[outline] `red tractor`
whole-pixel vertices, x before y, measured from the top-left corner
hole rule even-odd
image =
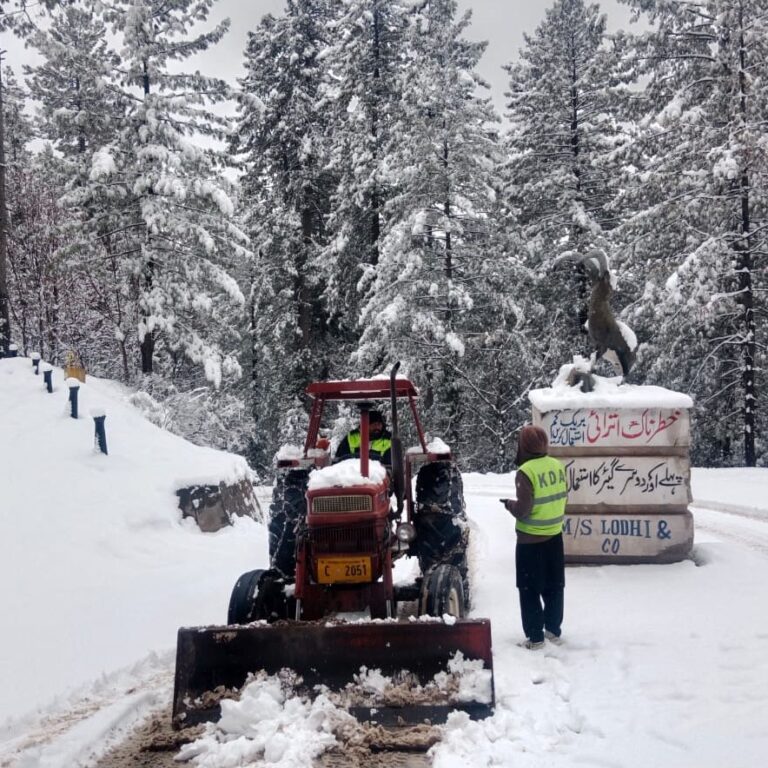
[[[306,389],[313,403],[303,457],[278,460],[278,476],[270,509],[270,570],[244,573],[233,590],[228,623],[287,618],[314,620],[338,612],[370,611],[371,618],[395,617],[397,602],[419,599],[419,614],[465,616],[470,603],[466,553],[468,532],[461,476],[446,445],[430,452],[415,405],[418,392],[408,379],[315,382]],[[325,404],[334,401],[357,402],[360,416],[360,482],[352,484],[334,469],[329,452],[317,447]],[[374,403],[392,400],[392,468],[369,461],[368,415]],[[420,446],[404,455],[400,447],[396,400],[408,400]],[[415,584],[395,589],[392,578],[392,561],[406,554],[417,554],[422,574]],[[287,584],[295,584],[292,596],[281,601]],[[415,503],[412,490],[412,477],[417,477]]]
[[[187,705],[191,700],[219,686],[241,685],[249,671],[290,667],[306,677],[328,685],[347,683],[362,665],[392,672],[405,668],[424,678],[444,669],[459,650],[469,659],[481,659],[492,669],[489,621],[465,619],[469,606],[467,551],[469,535],[461,477],[448,447],[439,440],[428,446],[416,408],[417,390],[409,380],[397,377],[397,363],[389,379],[313,383],[305,390],[313,402],[303,455],[279,459],[269,519],[270,568],[250,571],[239,578],[231,594],[226,630],[180,629],[173,720],[178,725],[206,719],[212,714]],[[360,457],[334,463],[320,432],[326,404],[337,400],[359,407]],[[369,412],[381,400],[392,404],[391,468],[384,466],[369,456]],[[408,585],[393,584],[393,561],[407,554],[417,555],[421,575]],[[399,432],[398,401],[408,402],[418,446],[403,453]],[[417,601],[417,615],[452,618],[444,622],[396,621],[398,603]],[[359,622],[335,625],[319,624],[314,620],[359,613],[392,622]],[[471,702],[460,707],[475,715],[488,714],[488,702],[473,707]],[[426,716],[433,718],[446,715],[431,708]]]

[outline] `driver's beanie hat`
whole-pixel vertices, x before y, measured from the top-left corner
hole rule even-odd
[[[371,410],[369,413],[369,423],[373,423],[378,422],[385,426],[386,423],[382,412],[377,410]]]

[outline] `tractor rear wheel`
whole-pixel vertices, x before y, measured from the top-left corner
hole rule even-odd
[[[437,566],[424,577],[420,600],[419,611],[421,615],[440,617],[446,614],[459,618],[465,618],[467,603],[464,592],[464,582],[458,567],[446,564],[442,564]]]
[[[295,578],[296,560],[296,524],[306,517],[306,493],[310,469],[295,469],[278,475],[273,491],[273,496],[269,512],[269,550],[271,567],[279,572],[283,577],[292,582]]]
[[[451,462],[433,462],[423,466],[418,473],[416,487],[416,509],[413,522],[416,530],[415,550],[422,573],[427,574],[436,567],[443,564],[454,566],[459,570],[463,583],[466,604],[469,605],[469,589],[467,555],[469,540],[469,530],[463,492],[463,482],[458,468]]]

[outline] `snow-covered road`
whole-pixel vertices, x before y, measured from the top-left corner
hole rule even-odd
[[[567,573],[566,644],[533,654],[518,647],[520,630],[513,570],[514,535],[511,521],[496,499],[511,494],[513,477],[469,475],[465,482],[473,535],[474,615],[492,618],[497,700],[496,715],[482,722],[470,722],[458,714],[447,724],[442,742],[429,754],[435,768],[500,765],[518,767],[583,765],[628,768],[645,765],[756,768],[768,750],[768,735],[763,716],[768,698],[768,620],[756,601],[768,582],[768,522],[752,509],[723,511],[696,509],[697,537],[694,560],[668,566],[620,566],[569,568]],[[168,706],[173,659],[169,651],[117,672],[0,731],[0,767],[69,768],[88,765],[150,713]],[[197,760],[200,766],[216,768],[234,765],[232,743],[220,740],[208,745]],[[284,768],[300,765],[286,759],[270,763]],[[313,732],[304,730],[296,738],[310,740]],[[275,732],[287,725],[275,720]]]
[[[3,470],[0,517],[0,768],[93,768],[98,757],[154,712],[168,712],[178,626],[224,622],[231,587],[242,572],[267,564],[267,538],[263,524],[246,519],[216,534],[202,534],[192,523],[180,521],[173,490],[191,479],[238,472],[240,459],[193,446],[153,427],[125,401],[126,392],[114,384],[90,379],[81,393],[84,414],[95,403],[108,409],[110,457],[92,452],[93,426],[89,418],[68,419],[60,371],[53,395],[47,394],[26,360],[0,364],[0,412],[3,416],[0,464]],[[514,523],[497,499],[513,495],[514,474],[465,476],[472,540],[473,614],[492,619],[497,708],[492,718],[476,723],[454,715],[430,756],[436,768],[503,766],[516,768],[588,766],[690,768],[758,768],[768,753],[768,611],[768,469],[692,470],[696,540],[693,559],[676,564],[569,568],[567,572],[565,644],[532,654],[516,645],[522,638],[514,579]],[[307,766],[344,717],[330,707],[309,711],[301,701],[283,700],[268,686],[263,691],[258,727],[241,734],[212,733],[188,754],[196,768],[223,768],[264,763],[240,757],[269,755],[272,768]]]

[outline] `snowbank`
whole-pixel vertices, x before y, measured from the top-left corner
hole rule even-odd
[[[10,587],[0,590],[0,612],[6,627],[17,626],[19,631],[4,631],[0,646],[0,720],[44,704],[52,694],[138,660],[150,649],[173,649],[177,627],[225,621],[230,589],[238,576],[266,559],[267,543],[262,527],[245,518],[221,533],[203,535],[191,521],[182,521],[175,490],[186,485],[239,481],[252,475],[245,461],[235,455],[196,446],[151,424],[126,399],[128,392],[118,384],[91,378],[80,389],[80,419],[69,417],[68,392],[61,369],[53,370],[54,392],[50,395],[26,358],[0,360],[0,463],[2,482],[0,501],[0,582]],[[92,412],[106,412],[108,456],[95,451]]]

